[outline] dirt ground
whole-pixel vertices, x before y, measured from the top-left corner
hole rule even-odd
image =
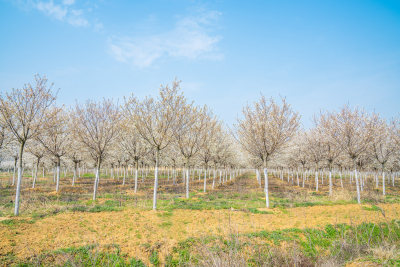
[[[371,204],[343,204],[320,205],[292,208],[279,207],[270,209],[258,208],[259,213],[265,211],[269,214],[254,213],[245,210],[225,209],[206,209],[202,210],[184,209],[174,209],[170,211],[152,211],[146,206],[125,206],[121,211],[75,212],[67,211],[31,221],[29,214],[19,217],[2,217],[0,220],[12,219],[18,221],[15,225],[0,224],[0,255],[12,254],[22,259],[57,249],[95,244],[102,246],[116,244],[120,246],[121,252],[148,263],[149,254],[156,248],[162,260],[179,242],[191,237],[226,236],[230,234],[255,232],[265,230],[269,231],[274,230],[292,228],[321,228],[329,224],[346,223],[352,225],[357,225],[363,222],[388,222],[393,219],[400,219],[400,203],[380,203],[375,205],[379,207],[371,208]],[[258,185],[254,177],[244,177],[220,186],[206,193],[200,193],[203,181],[193,180],[191,189],[199,196],[219,192],[230,194],[234,193],[240,195],[246,193],[257,192],[262,194],[262,186]],[[75,188],[69,185],[70,181],[67,177],[62,183],[60,198],[66,197],[86,200],[91,198],[92,179],[81,179]],[[276,178],[271,178],[270,183],[271,192],[278,195],[284,192],[303,193],[308,194],[314,190],[311,183],[304,188],[299,187]],[[30,190],[28,180],[23,191],[23,200],[40,196],[50,196],[55,194],[52,183],[45,183],[43,178],[36,190]],[[119,192],[123,190],[127,196],[132,194],[132,179],[125,187],[111,180],[103,179],[100,186],[100,193]],[[177,197],[185,191],[183,185],[172,186],[165,181],[161,180],[160,185],[160,198],[170,196]],[[137,195],[146,204],[151,197],[152,183],[151,177],[140,186],[141,190]],[[2,198],[4,203],[8,203],[12,195],[12,188],[7,187],[10,196]],[[326,194],[328,190],[326,183],[321,188],[319,194]],[[336,180],[335,189],[339,187]]]
[[[293,208],[283,210],[277,209],[272,209],[273,214],[256,214],[232,210],[174,210],[172,214],[160,211],[146,211],[134,209],[129,209],[121,211],[93,213],[69,212],[42,219],[32,224],[28,223],[22,223],[16,229],[0,225],[0,254],[6,254],[12,252],[19,257],[24,258],[50,250],[75,246],[75,247],[94,243],[102,245],[117,244],[121,246],[121,251],[133,257],[146,260],[151,249],[156,247],[160,251],[161,257],[166,256],[178,242],[190,237],[198,237],[212,235],[227,235],[231,233],[243,233],[290,228],[322,227],[328,224],[336,224],[340,223],[355,224],[372,221],[376,222],[394,219],[400,219],[400,204],[386,204],[378,205],[384,212],[365,210],[362,206],[355,204],[349,205],[321,206]]]

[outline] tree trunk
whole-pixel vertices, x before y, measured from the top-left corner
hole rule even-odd
[[[135,178],[134,193],[138,192],[137,191],[138,179],[138,161],[136,161],[136,167],[135,174]]]
[[[186,177],[186,198],[189,199],[189,187],[190,177],[189,164],[187,164]]]
[[[332,172],[333,171],[329,170],[329,196],[332,196]]]
[[[32,188],[35,188],[35,186],[37,178],[38,170],[40,161],[40,157],[39,159],[38,157],[36,165],[36,169],[34,173]]]
[[[318,177],[318,171],[316,171],[315,174],[315,178],[316,188],[317,193],[318,191],[319,180]]]
[[[265,184],[264,188],[266,199],[266,207],[269,208],[269,198],[268,183],[269,183],[268,180],[268,174],[266,166],[264,169]]]
[[[24,147],[25,143],[21,143],[20,147],[18,163],[19,167],[18,166],[18,171],[17,186],[16,191],[15,204],[14,215],[17,216],[19,215],[19,210],[20,194],[22,178],[22,172],[23,164],[22,159]]]
[[[79,163],[75,162],[74,163],[74,168],[73,175],[72,186],[76,185],[75,184],[76,177],[77,173],[77,164]]]
[[[382,171],[382,185],[383,195],[386,195],[385,188],[385,173],[386,172]]]
[[[215,185],[216,172],[215,167],[213,171],[213,176],[212,189],[214,189]]]
[[[96,197],[98,188],[100,173],[100,166],[101,162],[100,159],[98,159],[96,168],[95,179],[93,194],[93,200],[96,200]]]
[[[204,192],[206,192],[206,188],[207,178],[207,166],[204,173]]]
[[[60,191],[59,190],[60,173],[60,159],[61,158],[57,157],[57,165],[56,170],[57,174],[56,175],[56,192]]]
[[[126,168],[124,165],[123,170],[123,185],[125,185],[126,173]]]
[[[156,150],[156,160],[154,174],[154,183],[153,200],[153,210],[156,210],[157,206],[157,198],[158,180],[158,166],[159,154],[159,150]]]
[[[341,186],[343,189],[343,182],[342,171],[340,171],[340,178]]]
[[[357,169],[355,167],[354,171],[356,184],[357,196],[357,200],[358,204],[361,204],[360,195],[360,190],[359,181],[357,173]]]

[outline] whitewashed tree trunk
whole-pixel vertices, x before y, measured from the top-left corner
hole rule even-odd
[[[267,168],[264,168],[264,170],[265,184],[264,188],[266,199],[266,207],[269,208],[269,199],[268,184],[268,175]]]
[[[77,172],[76,164],[75,164],[73,172],[72,186],[76,185],[75,184],[75,183]]]
[[[22,162],[23,164],[22,159],[24,147],[24,144],[21,144],[20,150],[19,153],[18,166],[19,164],[18,171],[17,184],[15,202],[14,215],[16,216],[20,215],[19,214],[20,194],[22,178],[22,168],[23,170]]]
[[[386,195],[385,188],[385,173],[383,170],[382,175],[382,185],[383,195]]]
[[[34,174],[32,188],[35,188],[35,186],[37,178],[38,171],[39,165],[39,161],[37,161],[36,168]]]
[[[123,185],[125,185],[126,175],[126,169],[124,166],[123,171]]]
[[[340,170],[340,178],[341,186],[343,189],[343,180],[342,173]]]
[[[333,171],[329,170],[329,196],[332,196],[332,172]]]
[[[134,193],[137,193],[138,179],[138,170],[136,167],[135,174],[135,182],[134,189]]]
[[[316,171],[315,174],[315,178],[316,188],[317,193],[318,191],[319,182],[318,175],[318,171]]]
[[[154,182],[153,199],[153,210],[156,210],[157,206],[157,198],[158,180],[158,162],[159,152],[157,149],[156,154],[156,160],[154,174]]]
[[[93,200],[96,200],[97,191],[98,187],[99,179],[99,167],[96,168],[95,180],[94,187],[93,196]]]
[[[216,174],[216,170],[214,168],[213,172],[213,176],[212,189],[214,189],[215,185]]]
[[[189,186],[190,174],[189,167],[187,167],[186,174],[186,198],[189,199]]]
[[[207,169],[206,167],[204,174],[204,192],[206,192],[207,177]]]
[[[356,168],[354,171],[354,176],[356,183],[357,196],[357,200],[358,204],[361,204],[360,193],[360,188],[358,176]]]
[[[60,159],[57,160],[56,175],[56,192],[60,191],[59,190],[60,174]]]

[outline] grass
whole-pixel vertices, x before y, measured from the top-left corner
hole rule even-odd
[[[372,211],[377,211],[382,212],[382,209],[379,207],[375,205],[371,205],[371,207],[365,206],[361,207],[365,210]]]
[[[119,266],[144,267],[146,266],[142,261],[135,258],[129,258],[121,252],[118,245],[110,245],[100,249],[97,245],[90,245],[76,248],[72,247],[63,249],[60,249],[35,256],[25,261],[21,261],[10,255],[7,257],[9,261],[4,261],[3,264],[13,263],[17,266],[47,266],[51,265],[64,266]]]
[[[314,192],[313,185],[306,182],[306,188],[298,187],[274,177],[270,179],[270,199],[271,209],[266,209],[264,194],[253,175],[244,175],[211,190],[211,184],[207,184],[208,192],[203,194],[203,180],[193,179],[190,186],[190,198],[186,200],[184,186],[180,178],[176,186],[161,176],[157,212],[151,211],[153,178],[150,174],[145,180],[139,179],[139,190],[137,194],[133,193],[133,178],[128,176],[124,187],[121,180],[101,177],[97,201],[92,200],[93,174],[87,174],[78,179],[75,186],[71,186],[71,177],[61,177],[61,191],[57,194],[51,177],[39,178],[36,189],[30,189],[30,177],[24,177],[21,199],[21,215],[18,219],[12,216],[13,208],[14,187],[7,185],[8,177],[0,174],[0,235],[5,237],[0,245],[0,264],[80,266],[145,266],[187,266],[196,265],[213,266],[213,262],[220,266],[269,265],[273,266],[318,265],[331,261],[340,265],[357,260],[390,265],[399,264],[398,211],[399,189],[388,186],[385,197],[370,184],[366,184],[362,197],[363,205],[357,206],[354,188],[348,185],[343,189],[336,183],[332,196],[328,195],[328,185],[320,185],[320,192]],[[30,250],[25,246],[29,243]]]
[[[356,226],[347,224],[327,225],[322,229],[309,228],[303,229],[294,228],[274,231],[263,231],[251,233],[244,235],[231,235],[227,240],[221,237],[189,239],[179,244],[166,259],[167,266],[197,265],[209,261],[227,263],[231,257],[237,262],[242,262],[249,266],[270,266],[297,265],[320,265],[324,263],[336,263],[333,265],[342,265],[355,260],[372,262],[385,265],[396,266],[400,265],[400,221],[392,221],[388,223],[375,224],[371,223],[364,223]],[[384,251],[390,244],[392,258],[381,257],[385,253],[377,253]],[[288,258],[288,250],[293,254]]]
[[[150,245],[144,246],[150,250],[148,260],[149,266],[160,266],[164,261],[164,266],[215,266],[211,263],[219,263],[223,266],[278,266],[291,265],[308,266],[328,264],[335,265],[343,265],[353,261],[374,263],[387,266],[398,266],[400,262],[400,221],[393,220],[387,223],[364,223],[357,225],[339,224],[335,225],[329,224],[322,229],[310,228],[303,229],[295,228],[271,231],[262,231],[239,235],[233,234],[226,237],[220,236],[210,236],[198,238],[189,238],[178,243],[162,261],[157,249],[151,249]],[[144,262],[134,257],[129,257],[121,251],[119,246],[114,244],[101,247],[97,244],[75,248],[73,247],[43,253],[22,261],[10,255],[3,259],[3,264],[13,263],[19,266],[45,266],[49,265],[72,266],[147,266]]]

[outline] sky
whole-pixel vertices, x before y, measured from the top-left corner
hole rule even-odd
[[[58,103],[68,105],[92,99],[112,98],[122,103],[124,96],[134,95],[140,97],[156,95],[161,84],[167,84],[178,78],[187,98],[200,105],[207,104],[221,120],[232,126],[240,114],[244,105],[253,103],[262,95],[276,99],[283,97],[302,115],[302,123],[305,128],[311,127],[313,115],[323,110],[337,110],[345,104],[362,107],[371,112],[378,112],[388,119],[400,115],[400,1],[338,0],[247,1],[225,0],[206,1],[184,0],[113,1],[109,0],[0,0],[0,92],[22,87],[26,83],[32,82],[35,74],[45,75],[58,91]]]

